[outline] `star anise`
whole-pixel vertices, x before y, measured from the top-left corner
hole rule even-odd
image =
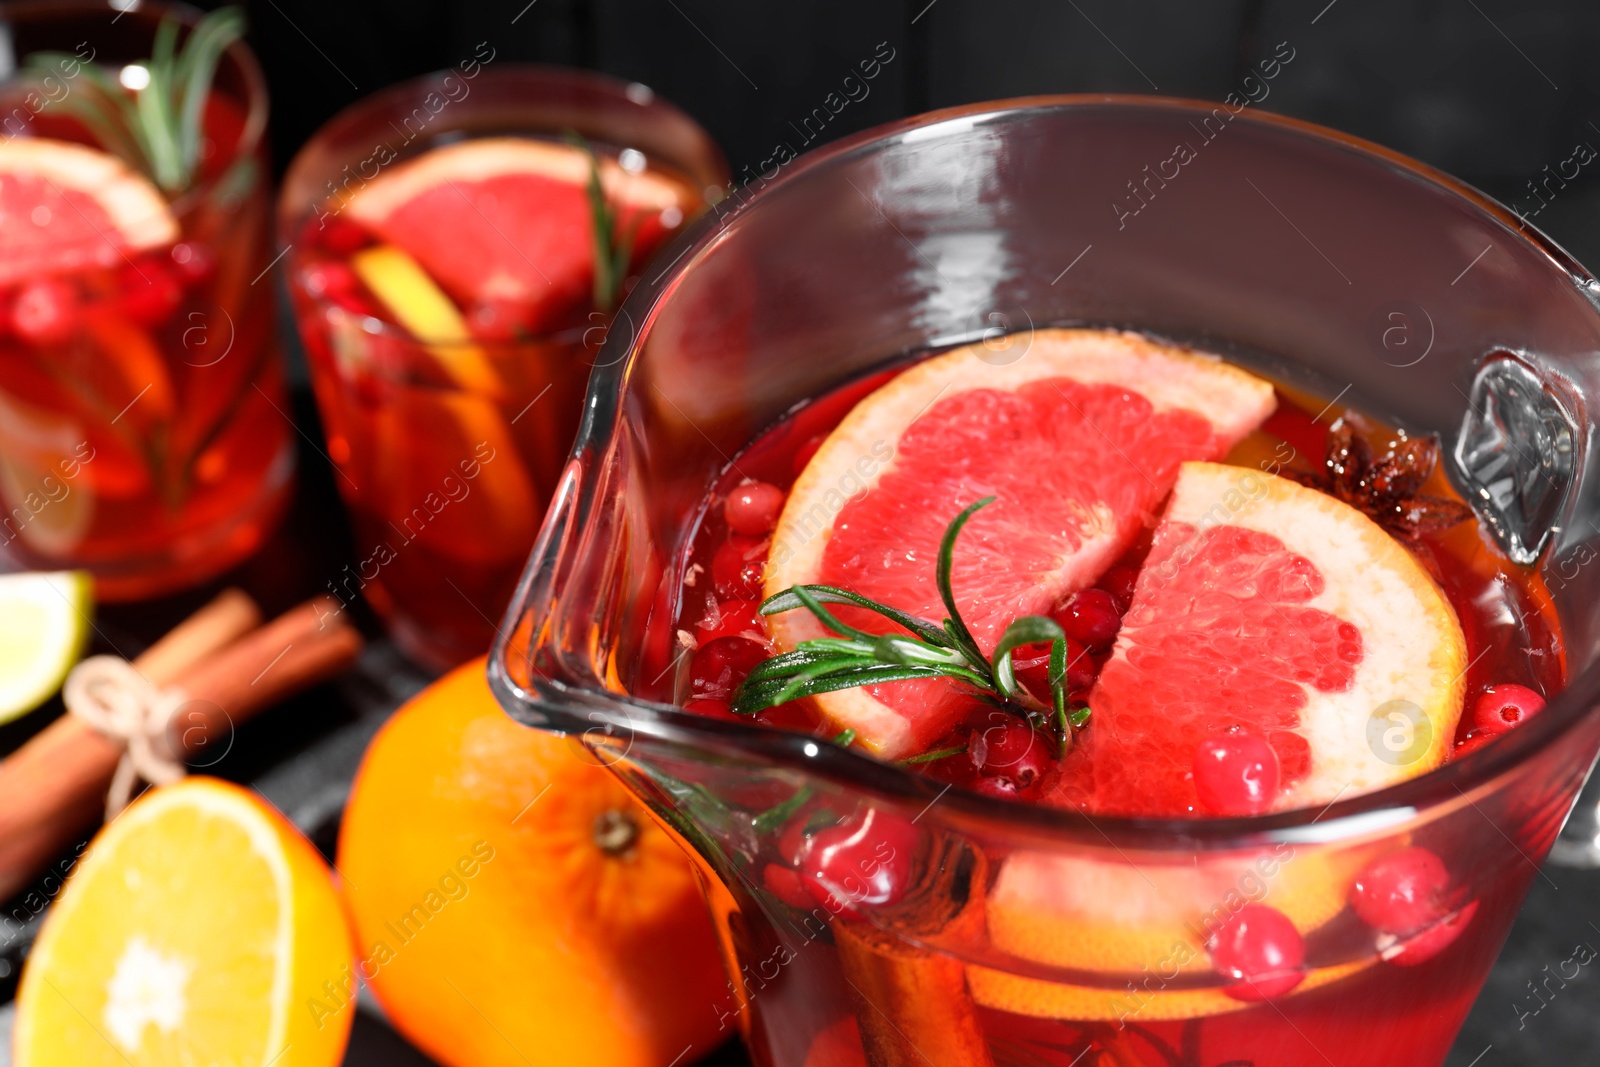
[[[1419,493],[1437,466],[1440,448],[1437,436],[1409,437],[1402,432],[1383,455],[1375,458],[1370,443],[1346,418],[1339,419],[1330,428],[1322,469],[1309,472],[1283,471],[1287,477],[1327,493],[1361,510],[1394,536],[1411,541],[1450,528],[1472,517],[1472,511],[1458,500]]]

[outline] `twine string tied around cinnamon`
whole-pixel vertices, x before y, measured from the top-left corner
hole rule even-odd
[[[185,692],[175,687],[158,688],[129,661],[114,655],[94,655],[80,662],[69,672],[61,693],[67,710],[123,749],[107,793],[106,820],[114,818],[133,798],[135,788],[141,780],[157,786],[183,778],[187,768],[173,755],[168,740],[168,731],[174,715],[188,701]]]

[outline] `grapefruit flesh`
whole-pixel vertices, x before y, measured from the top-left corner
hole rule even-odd
[[[42,138],[13,138],[0,143],[0,288],[41,275],[122,265],[127,254],[168,245],[178,238],[177,224],[156,186],[111,155],[82,145]]]
[[[583,305],[593,283],[594,241],[588,188],[589,156],[574,146],[516,138],[482,138],[438,147],[379,176],[353,196],[347,209],[354,220],[413,257],[456,300],[471,312],[486,308],[509,309],[522,327],[535,331],[556,324],[562,314]],[[619,217],[621,232],[636,226],[634,257],[647,256],[683,219],[690,197],[688,187],[653,170],[629,175],[613,160],[601,159],[602,184]]]
[[[1442,592],[1408,552],[1361,512],[1323,493],[1259,471],[1210,463],[1185,463],[1137,584],[1111,657],[1090,696],[1091,723],[1062,767],[1048,802],[1103,813],[1144,816],[1201,815],[1192,773],[1196,748],[1205,740],[1238,729],[1265,737],[1279,756],[1283,777],[1272,810],[1323,804],[1410,778],[1442,763],[1462,706],[1466,653],[1461,627]]]
[[[812,582],[837,585],[936,621],[945,615],[934,581],[938,545],[946,525],[962,509],[986,495],[998,497],[966,525],[954,555],[955,598],[979,645],[988,653],[1015,616],[1047,612],[1069,594],[1089,585],[1130,545],[1171,488],[1183,461],[1219,457],[1271,413],[1275,397],[1269,383],[1213,358],[1120,332],[1048,329],[1034,334],[1025,353],[999,366],[983,344],[957,349],[914,366],[862,400],[828,438],[797,480],[772,538],[764,589],[769,596],[791,585]],[[923,750],[951,729],[972,701],[957,685],[940,680],[901,682],[816,697],[831,726],[856,729],[858,742],[885,759]],[[785,648],[826,633],[808,612],[791,612],[768,619],[775,641]],[[855,625],[880,632],[887,626],[876,614],[853,610],[843,613]]]

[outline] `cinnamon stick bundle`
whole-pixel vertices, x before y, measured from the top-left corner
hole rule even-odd
[[[354,660],[363,642],[328,597],[314,598],[261,627],[260,610],[244,592],[227,590],[136,658],[132,664],[154,687],[179,689],[188,701],[155,746],[166,756],[180,759],[269,706],[344,669]],[[123,752],[122,746],[69,712],[0,762],[0,901],[24,888],[43,866],[93,824],[103,811],[106,792]]]

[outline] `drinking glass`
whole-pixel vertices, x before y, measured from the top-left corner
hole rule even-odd
[[[293,449],[269,290],[260,277],[271,261],[265,86],[254,56],[241,41],[222,52],[202,118],[197,178],[175,191],[159,192],[175,228],[148,247],[109,254],[41,269],[14,267],[22,276],[0,288],[0,569],[89,569],[104,600],[143,597],[198,583],[243,559],[258,547],[280,515],[292,484]],[[158,24],[169,17],[191,31],[201,16],[192,8],[162,3],[46,2],[0,2],[0,154],[63,140],[114,154],[118,147],[75,118],[74,99],[90,93],[90,59],[132,88],[146,81]],[[50,225],[51,209],[36,207],[27,218],[7,218],[14,247],[32,251],[19,228]],[[30,54],[46,50],[66,56],[41,73],[23,65]]]
[[[356,536],[357,562],[329,581],[329,590],[346,602],[365,595],[408,655],[441,671],[488,648],[574,437],[586,381],[611,318],[593,309],[574,326],[509,341],[476,339],[470,344],[498,382],[494,390],[425,373],[443,345],[425,343],[387,319],[353,310],[308,283],[309,247],[357,190],[404,160],[467,138],[515,136],[558,141],[575,131],[602,155],[640,153],[649,166],[677,173],[708,201],[721,194],[727,175],[721,153],[700,126],[645,87],[581,71],[495,63],[481,48],[458,66],[375,93],[335,116],[302,148],[287,172],[279,208],[289,287],[332,460]]]
[[[513,717],[578,738],[574,755],[610,765],[697,860],[730,971],[727,997],[706,1008],[739,1032],[762,1067],[1118,1064],[1122,1067],[1425,1067],[1442,1063],[1600,746],[1599,597],[1590,407],[1600,395],[1600,324],[1594,280],[1555,245],[1480,193],[1411,160],[1336,132],[1246,108],[1147,98],[1055,97],[973,106],[921,116],[841,141],[768,173],[696,227],[667,275],[635,290],[624,309],[642,329],[609,339],[592,378],[582,426],[490,662],[490,683]],[[1026,359],[1031,328],[1084,323],[1133,328],[1196,345],[1412,430],[1442,435],[1451,475],[1503,552],[1539,566],[1532,587],[1551,601],[1564,629],[1567,685],[1541,714],[1494,744],[1396,786],[1305,810],[1229,819],[1129,819],[1014,804],[957,790],[808,735],[702,718],[677,710],[688,672],[671,629],[701,499],[740,448],[798,403],[933,347],[981,340],[997,362]],[[784,864],[779,834],[795,809],[898,827],[856,860],[865,884],[883,862],[910,865],[910,888],[895,904],[872,906],[865,892],[797,908],[769,873]],[[1264,1003],[1213,970],[1205,945],[1224,923],[1261,901],[1307,928],[1304,980]],[[1373,863],[1412,845],[1432,850],[1447,867],[1446,918],[1405,939],[1374,933],[1349,906],[1353,880]],[[1517,619],[1491,639],[1515,639]]]

